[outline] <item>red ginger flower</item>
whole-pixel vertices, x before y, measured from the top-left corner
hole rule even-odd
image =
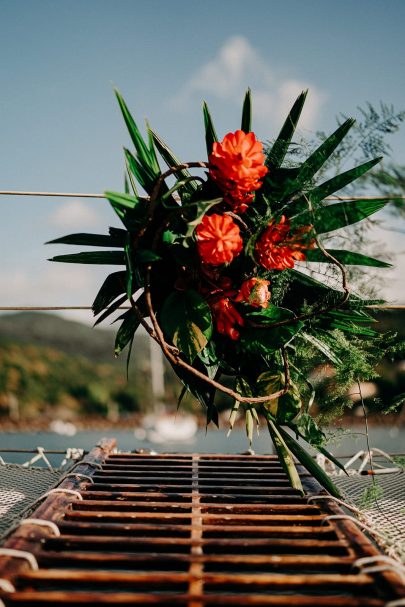
[[[254,277],[243,282],[239,292],[233,301],[239,302],[243,301],[249,303],[251,306],[256,307],[267,308],[271,295],[268,289],[269,281]]]
[[[283,215],[277,225],[273,219],[269,224],[257,242],[255,248],[255,255],[259,264],[269,270],[273,269],[282,270],[294,267],[295,261],[305,261],[306,257],[303,250],[314,247],[314,243],[313,239],[308,240],[307,235],[312,229],[311,225],[298,228],[295,232],[290,233],[290,224],[287,218]]]
[[[229,337],[233,340],[239,339],[239,332],[235,327],[235,325],[244,326],[244,320],[231,302],[228,297],[223,297],[210,302],[209,303],[218,332]]]
[[[254,133],[245,133],[240,129],[234,133],[228,133],[221,143],[217,142],[213,143],[213,151],[209,157],[211,177],[225,194],[225,200],[232,206],[235,211],[243,212],[254,198],[252,192],[262,187],[260,180],[269,171],[264,165],[265,157],[262,150],[262,144],[256,138]]]
[[[215,266],[230,262],[241,252],[243,245],[239,227],[230,216],[226,215],[213,214],[211,215],[205,215],[196,229],[198,252],[203,262]]]

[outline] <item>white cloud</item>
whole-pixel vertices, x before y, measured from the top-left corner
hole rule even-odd
[[[300,123],[301,128],[311,129],[317,124],[315,120],[322,106],[326,100],[326,95],[322,92],[312,83],[289,78],[274,66],[269,64],[256,48],[243,36],[233,36],[226,41],[212,60],[202,65],[192,77],[186,82],[172,102],[172,106],[179,109],[184,107],[196,96],[212,96],[228,103],[240,105],[244,92],[248,86],[252,87],[255,122],[266,127],[266,131],[281,125],[295,99],[302,90],[309,88],[310,92]]]
[[[49,219],[50,224],[58,227],[70,229],[82,229],[86,227],[100,224],[100,216],[91,205],[92,203],[74,199],[62,204],[54,211],[50,214]]]
[[[86,266],[56,263],[42,261],[27,270],[14,271],[10,269],[0,269],[0,291],[2,295],[1,306],[90,306],[100,286],[108,273],[108,269],[92,265]],[[72,319],[88,323],[93,323],[93,316],[91,311],[68,311],[60,313]]]

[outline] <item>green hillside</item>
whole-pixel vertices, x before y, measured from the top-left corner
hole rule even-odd
[[[133,413],[145,409],[150,401],[149,362],[149,348],[146,336],[138,335],[133,348],[129,381],[127,382],[125,356],[116,360],[113,353],[114,334],[112,330],[96,329],[50,314],[20,313],[0,316],[0,416],[34,420],[38,415],[51,418],[56,416],[65,419],[79,419],[90,415],[113,416]]]
[[[96,362],[108,362],[122,367],[121,359],[114,361],[114,342],[115,330],[88,326],[78,322],[68,320],[54,314],[49,314],[34,312],[22,312],[13,314],[7,314],[0,316],[0,342],[10,341],[18,343],[28,343],[53,348],[57,351],[76,356],[82,355]],[[148,356],[147,350],[148,346],[146,336],[138,335],[137,340],[138,355]]]

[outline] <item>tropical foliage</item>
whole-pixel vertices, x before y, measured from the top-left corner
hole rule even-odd
[[[260,413],[265,416],[271,437],[294,487],[302,489],[292,456],[305,465],[332,494],[338,491],[296,438],[300,437],[325,454],[323,433],[309,413],[315,389],[305,372],[303,354],[309,350],[336,369],[347,366],[342,358],[354,342],[362,364],[355,366],[358,380],[370,373],[374,333],[369,305],[377,302],[363,299],[349,289],[346,266],[388,267],[387,263],[356,250],[327,248],[327,240],[340,230],[364,220],[385,207],[387,199],[373,197],[341,201],[328,198],[364,175],[382,159],[377,157],[323,180],[317,178],[351,130],[355,121],[347,119],[303,160],[293,166],[285,162],[307,94],[300,94],[272,146],[265,150],[252,131],[252,104],[250,90],[244,99],[240,129],[219,138],[206,103],[203,108],[208,161],[182,164],[164,141],[148,126],[145,140],[118,91],[116,95],[136,152],[125,150],[127,172],[125,192],[105,192],[123,227],[110,229],[108,235],[72,234],[51,242],[63,244],[101,247],[99,251],[55,256],[52,261],[123,266],[105,278],[92,307],[99,323],[129,300],[131,308],[122,314],[115,345],[116,355],[131,345],[136,331],[142,324],[162,349],[187,391],[192,392],[206,410],[207,422],[216,421],[215,393],[219,390],[235,398],[232,420],[238,408],[244,409],[249,438]],[[310,270],[321,266],[328,269],[317,277]],[[158,158],[170,167],[165,173],[161,170]],[[169,185],[166,180],[174,175],[176,183]]]

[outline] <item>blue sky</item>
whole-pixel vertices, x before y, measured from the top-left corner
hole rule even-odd
[[[405,2],[401,0],[329,0],[285,1],[257,0],[253,3],[206,0],[202,3],[173,0],[169,4],[158,0],[0,0],[1,29],[0,44],[0,189],[94,192],[121,188],[123,171],[122,146],[129,142],[111,90],[114,84],[120,89],[139,122],[148,117],[152,125],[185,160],[205,159],[200,100],[207,99],[221,134],[238,128],[242,95],[247,86],[252,86],[256,111],[255,129],[261,138],[274,138],[290,104],[302,88],[310,87],[310,100],[302,122],[303,133],[317,129],[333,130],[337,113],[356,114],[356,107],[368,101],[377,104],[382,100],[405,110],[404,45]],[[94,201],[1,197],[0,202],[0,305],[89,305],[105,272],[97,268],[51,264],[45,259],[66,249],[42,246],[47,239],[75,231],[102,231],[116,220],[104,201]],[[405,129],[391,141],[395,161],[405,163]],[[391,274],[391,286],[385,293],[391,298],[405,300],[405,289],[399,285],[399,270]],[[388,235],[387,248],[401,250],[400,236]],[[380,233],[386,241],[388,232]]]

